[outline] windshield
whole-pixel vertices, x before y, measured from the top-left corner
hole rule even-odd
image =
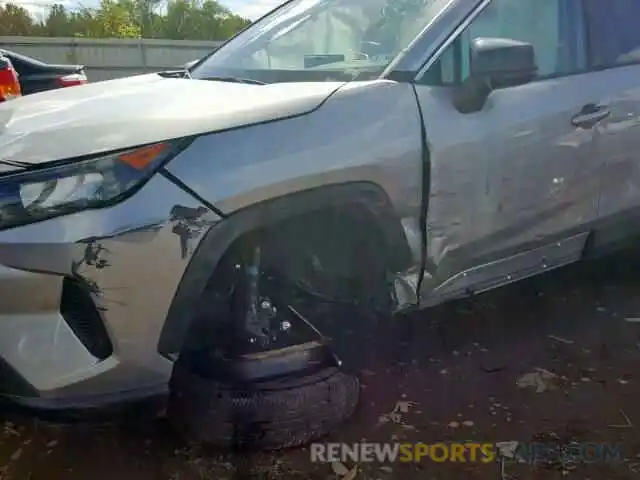
[[[368,80],[377,78],[398,54],[407,48],[413,40],[450,0],[293,0],[260,20],[238,35],[208,58],[191,70],[192,78],[237,77],[267,83],[305,81],[335,81]]]

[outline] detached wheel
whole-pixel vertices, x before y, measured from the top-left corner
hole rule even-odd
[[[325,368],[311,375],[253,383],[249,389],[245,389],[207,379],[193,373],[188,367],[176,365],[171,385],[168,415],[172,425],[186,437],[218,447],[231,448],[273,450],[302,445],[333,431],[355,411],[359,395],[359,383],[356,377],[344,373],[335,367]]]
[[[357,377],[343,372],[322,330],[336,320],[334,306],[348,302],[367,306],[374,297],[376,308],[386,308],[390,300],[384,265],[373,260],[385,258],[372,248],[377,244],[369,232],[365,239],[353,234],[355,221],[332,212],[280,224],[264,231],[255,231],[240,238],[218,263],[201,300],[202,304],[173,370],[167,414],[171,424],[186,438],[218,447],[272,450],[302,445],[333,431],[355,412],[361,388]],[[354,231],[367,232],[363,227]]]

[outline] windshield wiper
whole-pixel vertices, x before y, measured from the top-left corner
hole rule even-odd
[[[189,70],[185,69],[181,69],[183,70],[174,70],[161,72],[157,72],[157,76],[158,75],[164,78],[190,78]]]
[[[31,168],[35,165],[34,164],[23,162],[7,160],[0,160],[0,165],[1,165],[18,168],[23,169],[27,169]]]
[[[265,85],[268,83],[252,79],[232,76],[208,76],[206,77],[197,77],[196,79],[200,80],[215,81],[235,83],[240,83],[256,85]]]

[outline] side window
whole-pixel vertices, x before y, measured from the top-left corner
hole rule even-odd
[[[493,0],[471,23],[461,35],[447,49],[433,66],[434,71],[427,72],[425,79],[432,84],[450,85],[460,83],[469,76],[470,44],[476,37],[508,38],[532,44],[535,50],[539,78],[569,74],[586,69],[584,24],[580,0]]]
[[[587,17],[588,35],[590,46],[590,62],[592,66],[602,68],[640,62],[640,28],[638,24],[638,20],[640,13],[640,0],[585,0],[585,12]]]

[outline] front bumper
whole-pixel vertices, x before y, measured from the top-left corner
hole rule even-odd
[[[158,353],[158,341],[176,290],[195,249],[205,232],[221,219],[187,193],[160,175],[156,175],[138,192],[126,201],[113,207],[82,212],[0,232],[0,394],[39,408],[91,407],[148,396],[165,391],[173,362]]]

